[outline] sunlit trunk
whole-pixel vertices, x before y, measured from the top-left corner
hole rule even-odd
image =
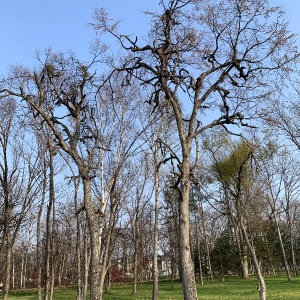
[[[38,213],[37,220],[37,225],[36,234],[37,238],[36,247],[36,251],[37,271],[37,292],[38,296],[37,300],[42,300],[42,273],[41,252],[41,220],[43,209],[44,204],[46,196],[47,180],[47,170],[46,161],[44,157],[43,166],[43,178],[42,189],[41,200]]]
[[[278,237],[280,245],[281,253],[282,253],[285,270],[286,275],[289,282],[291,281],[291,278],[288,263],[286,256],[285,250],[282,238],[280,227],[278,222],[276,210],[275,212],[275,209],[273,214],[275,223],[277,230]]]
[[[55,274],[52,272],[53,266],[53,242],[54,218],[51,223],[51,212],[52,214],[52,218],[55,213],[54,208],[55,195],[54,178],[54,167],[53,163],[54,155],[54,151],[51,144],[50,138],[48,142],[49,150],[49,204],[47,205],[46,228],[46,236],[45,269],[45,275],[44,296],[44,300],[52,299],[53,295],[53,288],[52,290],[53,282],[52,278]]]
[[[100,230],[98,222],[98,216],[95,212],[92,203],[91,186],[91,182],[90,178],[83,177],[84,201],[86,214],[88,225],[90,237],[90,249],[91,253],[90,264],[90,300],[102,300],[102,291],[100,287],[101,264],[100,259],[100,254],[101,238],[99,230]]]
[[[182,164],[181,194],[179,206],[180,211],[180,245],[179,249],[180,257],[180,266],[184,295],[184,300],[198,300],[196,285],[194,270],[194,265],[191,257],[190,240],[190,228],[189,205],[190,189],[189,172],[190,174],[189,160]]]
[[[115,212],[114,205],[111,205],[109,221],[108,227],[105,244],[104,253],[101,265],[100,285],[101,290],[103,291],[104,289],[106,275],[108,267],[110,263],[111,257],[111,245],[113,232],[114,228],[114,224]]]
[[[255,269],[258,282],[258,288],[260,299],[261,300],[266,300],[266,287],[264,279],[261,271],[260,264],[257,257],[255,250],[252,245],[250,240],[249,240],[247,231],[244,224],[241,222],[240,226],[241,226],[242,233],[247,246],[251,256]]]

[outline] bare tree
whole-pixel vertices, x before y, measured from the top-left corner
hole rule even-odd
[[[109,229],[111,233],[117,220],[118,206],[122,198],[122,194],[118,186],[120,177],[126,166],[125,162],[129,157],[133,156],[138,147],[134,147],[142,131],[134,127],[136,107],[132,100],[133,92],[136,97],[135,89],[128,86],[121,89],[118,84],[121,78],[112,76],[106,81],[98,83],[95,73],[90,73],[88,69],[93,67],[94,61],[88,66],[76,60],[72,55],[68,57],[61,54],[54,54],[47,51],[45,61],[40,60],[41,68],[39,72],[25,70],[21,68],[15,70],[17,84],[21,84],[20,91],[5,90],[8,94],[25,99],[29,106],[29,110],[37,117],[51,130],[55,143],[67,154],[71,157],[78,169],[79,177],[82,181],[84,196],[84,204],[75,212],[79,214],[85,210],[89,231],[91,256],[90,267],[90,273],[91,295],[92,299],[101,299],[103,284],[109,261],[109,254],[111,235],[106,235],[106,239],[103,239],[105,222],[109,222]]]
[[[295,216],[298,209],[299,185],[299,168],[295,166],[295,160],[291,155],[290,157],[286,157],[282,160],[280,165],[282,174],[283,174],[284,194],[282,203],[286,218],[288,233],[288,237],[290,245],[290,253],[292,261],[292,266],[295,277],[298,273],[298,269],[296,261],[296,257],[295,252],[296,246],[295,244],[296,236],[294,232],[295,225],[297,222]]]
[[[300,110],[299,97],[300,93],[299,70],[294,75],[289,77],[289,93],[285,94],[285,87],[281,85],[277,85],[278,91],[278,97],[274,98],[269,104],[268,111],[264,118],[266,122],[268,130],[275,135],[277,140],[279,134],[282,134],[283,138],[291,141],[293,146],[298,150],[300,150],[299,132],[300,131],[299,124],[299,114]],[[291,227],[291,215],[290,215],[292,207],[291,203],[293,194],[298,194],[298,184],[297,179],[299,175],[299,171],[295,167],[295,163],[290,161],[293,158],[286,158],[281,160],[279,165],[281,169],[280,173],[281,173],[283,182],[285,198],[283,203],[289,230],[289,237],[291,244],[292,259],[294,272],[296,274],[296,266],[294,254],[294,249],[292,241]],[[294,172],[294,176],[290,174]],[[296,71],[297,67],[295,67]]]
[[[279,70],[287,71],[287,64],[298,56],[293,40],[293,36],[289,34],[286,23],[282,22],[280,18],[282,14],[280,8],[268,7],[268,1],[260,0],[255,2],[236,0],[212,2],[188,0],[161,1],[163,14],[152,13],[152,26],[149,36],[149,40],[143,43],[140,39],[117,33],[117,23],[110,22],[104,10],[97,10],[95,14],[96,23],[95,28],[100,31],[107,32],[113,35],[128,54],[127,62],[115,69],[127,72],[127,79],[138,78],[143,86],[152,86],[152,97],[148,100],[156,108],[160,103],[161,94],[168,102],[177,122],[177,132],[181,145],[181,153],[177,156],[178,168],[176,185],[180,192],[180,262],[184,291],[184,299],[198,299],[191,256],[189,236],[189,203],[190,181],[194,171],[192,159],[193,142],[197,136],[212,127],[219,126],[226,128],[230,124],[237,124],[247,126],[247,119],[251,117],[252,108],[261,99],[265,99],[270,95],[274,82],[271,75]],[[210,117],[204,113],[210,111]]]
[[[18,109],[17,104],[13,99],[9,98],[1,101],[0,108],[0,113],[2,121],[0,127],[1,162],[0,163],[0,183],[1,203],[0,205],[2,218],[1,219],[1,225],[3,228],[3,237],[5,253],[5,276],[3,300],[7,299],[10,286],[12,261],[12,255],[13,247],[20,229],[32,206],[34,200],[38,193],[39,177],[41,169],[40,166],[40,161],[37,155],[34,151],[34,147],[29,144],[30,137],[25,138],[26,130],[20,130],[20,126],[26,127],[22,124],[20,114],[18,118]]]
[[[102,202],[95,203],[92,198],[91,179],[94,175],[95,167],[95,159],[101,148],[101,138],[98,134],[97,129],[98,124],[96,118],[95,112],[96,108],[93,106],[95,94],[95,88],[92,83],[94,77],[93,73],[89,73],[89,67],[81,63],[72,56],[67,57],[62,54],[54,54],[48,51],[44,61],[40,60],[41,66],[39,71],[32,71],[22,68],[16,68],[14,71],[14,81],[9,80],[11,85],[12,89],[6,89],[6,95],[11,95],[25,100],[34,116],[41,118],[52,132],[56,142],[64,152],[66,152],[72,158],[78,169],[79,175],[82,180],[84,189],[84,204],[81,209],[85,211],[90,235],[91,257],[90,275],[91,299],[101,299],[100,280],[101,267],[100,260],[100,255],[101,231],[99,231],[98,220],[104,213],[107,204]]]
[[[153,172],[152,170],[154,181],[154,208],[153,240],[153,249],[152,276],[153,281],[152,300],[158,300],[158,256],[159,226],[160,204],[161,186],[163,186],[163,181],[162,179],[167,171],[163,169],[163,167],[167,161],[171,159],[172,153],[170,155],[170,149],[174,148],[174,139],[172,142],[172,137],[175,131],[175,124],[173,116],[167,108],[167,104],[163,106],[154,113],[148,109],[146,112],[148,116],[148,125],[150,122],[151,127],[144,132],[144,139],[148,146],[149,147],[145,151],[149,152],[151,159]],[[147,123],[143,126],[147,127]]]
[[[265,152],[265,156],[261,153],[260,157],[259,155],[260,166],[262,173],[260,177],[263,183],[265,181],[266,190],[267,194],[266,199],[270,207],[271,211],[270,219],[271,217],[274,222],[278,236],[279,243],[285,269],[286,274],[288,281],[291,281],[289,266],[287,259],[286,250],[284,244],[280,227],[280,222],[279,218],[281,202],[281,196],[285,189],[286,173],[282,167],[281,163],[283,158],[278,152],[275,146],[270,143],[269,146],[262,150]]]
[[[102,85],[99,91],[98,106],[99,104],[99,124],[98,131],[102,139],[102,146],[98,160],[98,168],[93,179],[92,184],[94,195],[102,202],[107,203],[107,209],[104,216],[99,224],[104,233],[101,251],[101,273],[100,286],[102,291],[104,285],[105,277],[110,266],[116,235],[115,228],[118,223],[120,212],[123,208],[130,193],[135,193],[133,186],[135,186],[136,176],[140,173],[137,167],[139,164],[139,153],[143,146],[143,141],[141,141],[141,135],[150,125],[143,122],[146,117],[139,111],[144,108],[137,106],[140,97],[140,91],[137,85],[132,82],[133,85],[119,86],[123,79],[120,73],[115,73]],[[141,122],[147,127],[138,126]]]
[[[277,145],[273,142],[269,142],[262,151],[265,156],[265,160],[262,153],[261,163],[262,173],[262,178],[266,183],[266,187],[268,191],[268,197],[267,199],[271,208],[271,216],[273,219],[276,227],[286,273],[288,280],[291,281],[291,278],[289,270],[289,264],[287,256],[287,247],[284,243],[281,231],[281,226],[280,215],[284,214],[286,219],[287,235],[289,243],[290,255],[292,263],[292,266],[295,276],[297,273],[294,245],[292,212],[294,208],[294,205],[299,195],[299,170],[292,153],[284,146]]]

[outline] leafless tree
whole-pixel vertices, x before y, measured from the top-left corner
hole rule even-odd
[[[286,250],[284,244],[280,227],[280,220],[279,220],[281,196],[284,190],[284,180],[285,172],[280,171],[281,160],[283,157],[276,156],[276,146],[266,147],[268,149],[264,149],[265,153],[265,158],[262,153],[259,157],[260,163],[260,167],[262,171],[260,178],[265,184],[267,194],[266,199],[270,207],[271,211],[270,217],[274,222],[278,236],[279,243],[282,255],[286,274],[288,281],[291,281],[291,279],[288,261],[287,262]]]
[[[295,164],[295,160],[286,147],[276,145],[275,142],[270,142],[261,150],[260,159],[260,167],[262,171],[261,180],[266,183],[266,190],[268,191],[268,195],[267,199],[271,209],[271,217],[274,221],[276,227],[286,273],[289,282],[291,279],[289,268],[289,263],[287,257],[286,245],[284,244],[283,237],[281,230],[281,224],[280,215],[284,214],[285,215],[289,245],[291,252],[292,267],[295,275],[296,275],[297,271],[292,230],[293,231],[292,211],[296,200],[299,194],[299,171]]]
[[[26,126],[22,123],[17,104],[12,98],[2,99],[0,106],[0,113],[2,121],[0,127],[1,162],[0,163],[0,185],[1,201],[0,205],[1,213],[1,224],[3,235],[3,247],[5,255],[5,275],[3,300],[7,299],[10,286],[12,261],[12,255],[13,247],[21,227],[29,212],[38,193],[39,177],[41,171],[39,158],[34,148],[34,140],[27,130],[28,137],[25,138],[26,132]],[[22,125],[23,130],[20,129]]]
[[[129,55],[123,65],[115,66],[117,70],[127,72],[127,82],[136,77],[143,86],[152,86],[152,96],[148,100],[155,108],[160,105],[161,95],[165,98],[173,112],[177,123],[177,132],[181,145],[181,152],[177,158],[178,168],[176,184],[180,192],[180,262],[184,291],[184,299],[198,299],[190,250],[189,231],[189,203],[190,181],[194,171],[191,154],[196,136],[215,126],[223,126],[226,130],[229,124],[248,126],[248,119],[253,117],[253,108],[257,103],[271,95],[274,85],[276,71],[288,71],[288,64],[298,56],[293,40],[293,36],[288,32],[286,23],[281,19],[282,15],[280,8],[269,7],[266,0],[252,1],[236,0],[220,1],[170,0],[161,2],[163,13],[149,13],[152,17],[152,25],[147,42],[117,32],[117,23],[109,20],[104,10],[97,10],[95,14],[95,29],[112,34]]]
[[[291,142],[290,148],[285,151],[293,151],[295,147],[298,151],[300,148],[299,133],[299,113],[300,109],[299,98],[300,93],[299,72],[297,64],[294,68],[295,71],[292,75],[288,77],[289,86],[288,87],[288,92],[286,92],[286,86],[278,84],[277,87],[278,95],[269,102],[264,119],[266,122],[267,130],[274,135],[277,140],[280,135],[284,144],[288,144],[287,141]],[[289,155],[281,160],[278,166],[280,166],[283,183],[284,196],[283,205],[286,215],[287,223],[288,221],[289,238],[291,242],[291,248],[294,273],[297,273],[293,247],[291,230],[292,226],[291,215],[291,210],[293,206],[291,203],[293,194],[298,194],[298,186],[297,179],[299,175],[299,171],[295,167],[295,163],[290,161],[292,160]]]
[[[101,144],[101,138],[98,134],[97,127],[98,125],[94,111],[96,109],[93,105],[97,93],[93,84],[94,75],[89,70],[89,66],[82,63],[75,59],[73,55],[68,56],[61,54],[54,54],[48,51],[45,58],[40,60],[41,65],[39,71],[31,71],[20,67],[14,69],[14,79],[6,81],[10,86],[5,93],[16,97],[25,100],[34,116],[41,118],[50,129],[58,146],[72,158],[78,169],[79,175],[82,180],[84,189],[84,206],[80,209],[85,210],[90,234],[91,258],[90,276],[91,290],[91,299],[101,299],[101,294],[99,281],[101,269],[100,264],[100,253],[101,233],[98,226],[98,218],[103,215],[106,207],[106,203],[96,203],[93,201],[91,188],[91,178],[93,178],[95,169],[95,159],[99,152],[103,148]]]

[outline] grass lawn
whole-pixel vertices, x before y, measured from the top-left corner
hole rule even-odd
[[[199,300],[255,300],[259,299],[257,288],[257,283],[255,279],[251,279],[248,281],[243,281],[238,278],[230,278],[229,281],[221,282],[217,278],[213,284],[205,282],[204,286],[198,285],[198,296]],[[281,276],[277,277],[270,277],[265,278],[267,289],[267,300],[278,300],[282,299],[287,300],[300,300],[300,277],[294,278],[292,282],[287,282],[286,278]],[[135,297],[131,295],[132,287],[126,284],[113,286],[110,294],[104,294],[103,300],[146,300],[151,299],[152,283],[144,283],[137,286],[138,293]],[[180,282],[176,281],[173,288],[170,281],[161,281],[159,284],[159,300],[179,300],[183,299],[183,295]],[[76,300],[76,288],[67,288],[55,291],[54,298],[56,300]],[[31,300],[36,299],[37,295],[35,291],[21,291],[17,292],[11,292],[9,299],[12,300]]]

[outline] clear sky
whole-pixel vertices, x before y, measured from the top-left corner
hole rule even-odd
[[[0,74],[6,73],[7,69],[10,64],[22,64],[26,66],[32,66],[34,63],[34,54],[37,49],[42,50],[49,47],[56,51],[61,51],[72,50],[80,59],[84,59],[88,57],[88,52],[89,44],[95,36],[95,33],[88,23],[93,22],[93,11],[95,8],[106,7],[111,17],[115,19],[122,19],[122,31],[134,34],[134,33],[141,34],[149,23],[149,16],[145,16],[142,11],[147,9],[152,10],[158,5],[159,0],[0,0],[1,15],[0,20]],[[300,4],[300,0],[269,0],[274,5],[282,5],[286,12],[285,18],[290,21],[290,29],[296,33],[300,33],[300,20],[299,16]],[[300,45],[300,35],[298,44]]]
[[[106,7],[112,19],[122,19],[122,29],[130,33],[141,33],[143,28],[149,23],[149,17],[145,17],[142,11],[153,9],[157,5],[158,1],[150,0],[1,0],[0,7],[1,11],[0,24],[0,75],[6,72],[9,64],[22,64],[26,66],[31,66],[34,62],[34,54],[37,49],[42,50],[49,47],[56,51],[62,51],[71,50],[76,54],[78,58],[83,59],[87,57],[89,44],[95,37],[95,31],[87,24],[93,22],[93,12],[95,8]]]

